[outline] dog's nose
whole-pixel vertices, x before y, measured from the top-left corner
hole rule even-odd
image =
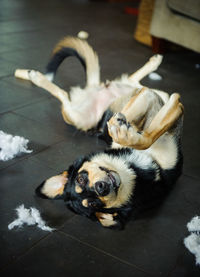
[[[95,189],[100,196],[104,196],[108,195],[110,191],[109,184],[103,181],[99,181],[95,183]]]

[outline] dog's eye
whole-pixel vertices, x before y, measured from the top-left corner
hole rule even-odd
[[[83,177],[81,176],[79,176],[77,177],[77,181],[80,185],[84,185],[85,183],[85,181]]]

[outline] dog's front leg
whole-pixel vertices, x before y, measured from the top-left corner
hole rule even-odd
[[[137,105],[142,100],[145,95],[144,89],[138,97],[138,102],[136,97],[123,109],[123,113],[118,113],[111,118],[108,124],[108,128],[109,134],[112,137],[113,141],[122,146],[135,148],[140,150],[149,148],[158,138],[172,127],[178,119],[183,113],[183,105],[179,102],[180,96],[176,93],[172,94],[168,101],[159,111],[155,116],[147,129],[140,131],[137,126],[134,122],[138,121],[138,118],[142,118],[145,114],[148,109],[148,105],[149,101],[143,104],[143,108],[140,112]],[[131,110],[133,111],[132,116],[134,117],[131,117]],[[128,118],[131,123],[127,122],[127,118]]]
[[[146,64],[141,68],[131,75],[129,76],[129,80],[134,82],[134,81],[138,82],[144,78],[146,76],[152,72],[157,70],[157,69],[161,63],[163,58],[163,56],[158,54],[153,56],[152,56]]]

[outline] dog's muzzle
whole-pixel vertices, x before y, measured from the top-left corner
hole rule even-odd
[[[104,180],[100,181],[97,181],[94,185],[96,191],[98,195],[103,197],[104,196],[108,195],[109,193],[113,192],[117,193],[117,191],[120,185],[120,180],[119,176],[116,172],[110,171],[108,171],[106,176]]]

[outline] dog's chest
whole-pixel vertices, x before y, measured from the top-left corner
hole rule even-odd
[[[155,168],[155,163],[153,159],[146,150],[137,150],[133,149],[131,154],[127,155],[126,159],[129,163],[133,163],[134,164],[138,167],[142,169],[151,169]]]

